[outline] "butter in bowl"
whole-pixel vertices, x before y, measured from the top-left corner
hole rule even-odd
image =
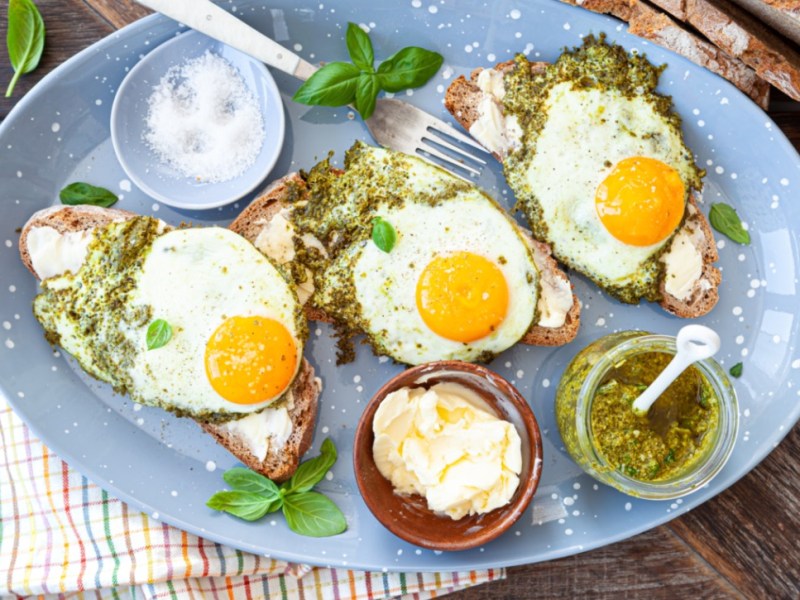
[[[485,367],[460,361],[439,361],[410,368],[387,382],[375,395],[367,406],[357,428],[354,446],[354,467],[359,490],[370,511],[387,529],[402,539],[425,548],[448,551],[462,550],[483,545],[505,532],[526,510],[539,483],[542,466],[542,441],[537,422],[527,402],[509,382]]]

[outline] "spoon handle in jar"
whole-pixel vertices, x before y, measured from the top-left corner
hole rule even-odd
[[[316,71],[317,67],[309,63],[293,52],[287,49],[209,0],[135,0],[140,4],[186,25],[191,28],[241,51],[260,60],[266,64],[304,81]]]
[[[718,334],[708,327],[697,324],[691,324],[681,328],[676,337],[676,354],[667,366],[649,386],[632,404],[632,409],[634,413],[641,416],[646,415],[652,405],[674,380],[689,366],[695,362],[713,356],[720,349],[720,339]]]

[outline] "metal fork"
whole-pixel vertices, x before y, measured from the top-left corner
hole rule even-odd
[[[480,145],[445,122],[401,100],[382,98],[377,100],[375,112],[365,123],[372,136],[379,144],[398,151],[417,155],[462,177],[464,173],[473,176],[479,175],[486,164],[487,151]],[[256,58],[267,64],[303,81],[307,80],[318,68],[208,0],[135,0],[140,4],[158,12]]]

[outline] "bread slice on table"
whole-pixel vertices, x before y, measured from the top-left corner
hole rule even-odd
[[[630,33],[654,42],[725,78],[746,94],[763,109],[767,110],[769,99],[769,83],[760,77],[756,71],[738,58],[728,53],[679,24],[662,11],[641,0],[561,0],[563,2],[581,7],[594,12],[612,15],[628,23]],[[680,0],[665,0],[671,4],[678,5]]]
[[[778,34],[747,12],[728,0],[651,0],[651,2],[676,18],[692,26],[722,50],[753,68],[759,76],[795,100],[800,100],[800,52]]]
[[[691,196],[687,210],[688,217],[681,231],[688,233],[692,243],[702,258],[701,272],[695,284],[686,297],[680,299],[666,291],[666,279],[659,284],[662,297],[659,303],[666,311],[683,318],[694,318],[708,313],[718,301],[718,288],[721,281],[721,273],[712,263],[718,260],[716,245],[709,223],[698,207],[696,198]],[[445,94],[445,107],[468,132],[480,115],[479,107],[486,95],[477,84],[477,79],[483,69],[479,67],[471,72],[470,80],[461,75],[451,83]],[[529,67],[533,75],[543,72],[548,63],[540,62],[529,62]],[[514,60],[496,64],[494,69],[504,73],[514,68]],[[492,154],[501,162],[505,157],[502,152],[496,151]],[[542,244],[546,249],[547,254],[552,260],[551,251],[547,244]]]
[[[800,45],[800,3],[796,0],[733,0],[734,3],[745,9],[776,30]]]
[[[290,204],[290,199],[297,199],[306,188],[306,183],[298,173],[292,173],[275,182],[266,189],[231,223],[230,228],[253,243],[265,225],[272,217]],[[572,293],[572,303],[562,326],[550,327],[534,324],[519,342],[529,345],[544,346],[559,346],[567,343],[576,337],[580,324],[580,304],[576,296]],[[560,287],[571,286],[568,276],[558,265],[551,255],[550,249],[546,245],[535,242],[530,236],[526,236],[533,251],[534,260],[541,274],[543,286]],[[332,319],[321,310],[308,304],[305,308],[306,315],[312,320],[332,323]]]
[[[316,420],[321,383],[315,376],[314,369],[304,357],[298,373],[284,401],[293,425],[292,432],[287,441],[281,446],[269,445],[264,459],[254,454],[244,437],[227,429],[224,423],[210,423],[193,419],[239,460],[250,468],[275,481],[282,481],[289,478],[295,471],[301,458],[311,446]],[[22,229],[19,242],[19,251],[23,263],[33,275],[40,279],[34,266],[28,244],[29,235],[35,227],[50,227],[62,234],[86,231],[105,226],[115,221],[121,221],[135,217],[134,213],[121,210],[85,206],[57,206],[42,210],[34,214]],[[267,419],[269,407],[257,414]]]

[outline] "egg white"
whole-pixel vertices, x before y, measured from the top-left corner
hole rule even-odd
[[[147,351],[144,336],[138,335],[138,352],[131,372],[137,396],[145,403],[160,399],[168,401],[174,408],[194,413],[245,413],[255,411],[269,404],[274,397],[253,405],[241,405],[227,401],[212,388],[206,376],[204,358],[206,344],[219,325],[231,316],[261,316],[277,320],[287,328],[295,341],[298,353],[297,368],[300,364],[303,347],[296,321],[298,302],[295,294],[268,260],[243,238],[227,229],[212,227],[208,228],[175,230],[156,239],[142,267],[142,274],[133,298],[134,303],[150,306],[154,319],[164,319],[173,327],[173,338],[163,347]]]
[[[559,259],[589,276],[603,286],[621,286],[653,277],[654,273],[644,268],[645,264],[669,242],[671,237],[649,246],[639,247],[623,243],[612,236],[599,219],[595,206],[595,190],[618,162],[626,158],[640,156],[658,159],[677,170],[688,191],[695,163],[682,142],[679,129],[671,125],[645,96],[627,97],[617,89],[596,87],[578,90],[571,82],[561,82],[552,87],[544,104],[547,116],[526,169],[525,182],[538,201],[547,229],[547,239]]]
[[[294,291],[270,262],[246,240],[226,228],[209,227],[173,230],[155,237],[150,244],[139,249],[138,266],[123,275],[107,272],[106,256],[91,247],[86,261],[79,271],[48,279],[42,284],[45,291],[35,300],[35,312],[47,331],[57,336],[57,342],[91,374],[124,390],[138,403],[157,406],[182,414],[204,418],[222,418],[226,415],[255,412],[277,399],[270,398],[256,404],[242,405],[227,401],[212,388],[205,371],[205,345],[222,322],[233,316],[262,316],[277,320],[286,327],[294,339],[298,354],[297,369],[302,357],[305,322]],[[164,319],[172,328],[172,337],[164,346],[147,349],[147,328],[154,319]],[[111,307],[102,304],[113,287],[128,284],[132,280],[132,289],[125,296],[124,306]],[[94,313],[89,330],[70,313],[71,307],[90,307]],[[135,239],[120,238],[118,232],[128,224],[112,224],[108,239],[133,244]],[[108,354],[104,360],[97,360],[97,352]]]

